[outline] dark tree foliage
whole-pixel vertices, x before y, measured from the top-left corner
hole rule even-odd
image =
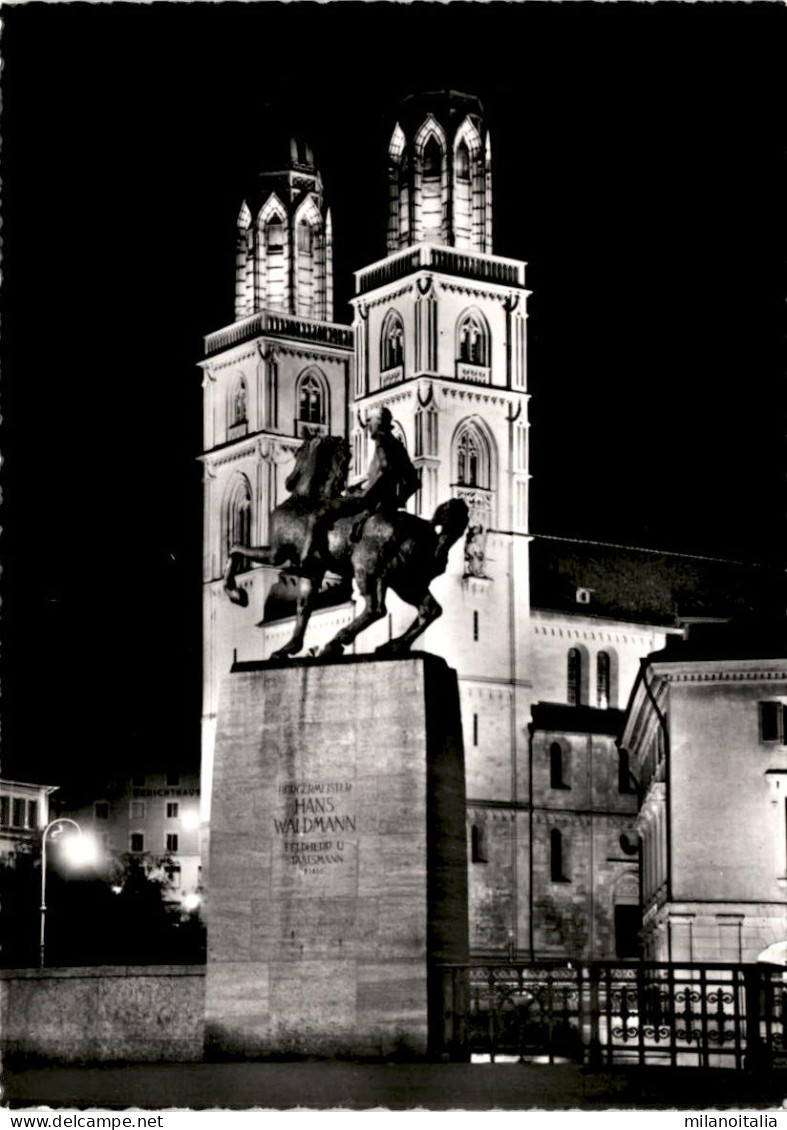
[[[78,877],[59,869],[55,860],[48,867],[46,890],[46,966],[72,966],[172,964],[195,964],[205,961],[205,928],[197,914],[186,914],[170,896],[165,864],[146,856],[126,855],[117,860],[111,869]],[[5,967],[32,967],[39,963],[40,897],[41,876],[39,855],[24,851],[0,864],[0,963]]]

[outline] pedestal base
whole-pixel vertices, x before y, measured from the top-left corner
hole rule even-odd
[[[213,781],[206,1000],[206,1040],[211,1054],[254,1056],[425,1056],[439,1045],[442,1020],[441,989],[433,963],[467,961],[467,863],[463,753],[456,676],[442,660],[426,654],[386,660],[365,657],[331,662],[238,665],[224,682],[220,706]]]

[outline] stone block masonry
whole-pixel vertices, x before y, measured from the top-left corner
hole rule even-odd
[[[114,1062],[185,1062],[202,1060],[205,980],[205,966],[154,966],[142,967],[58,968],[38,970],[0,970],[0,1044],[5,1061],[26,1058],[65,1063]]]
[[[236,665],[222,687],[213,782],[206,1001],[206,1044],[209,1055],[257,1057],[296,1056],[426,1057],[439,1044],[440,988],[431,972],[433,963],[467,961],[467,862],[463,752],[456,675],[443,661],[427,654],[395,659],[354,658],[328,663],[314,660]]]

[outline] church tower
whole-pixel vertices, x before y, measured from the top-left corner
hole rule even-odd
[[[280,310],[293,315],[330,322],[333,316],[332,231],[330,211],[324,205],[322,180],[309,145],[292,138],[281,148],[282,168],[261,172],[250,200],[244,200],[237,221],[237,241],[235,318],[242,319],[260,310]]]
[[[441,501],[454,496],[466,500],[471,515],[466,541],[451,552],[447,573],[431,586],[445,612],[418,644],[444,656],[459,673],[467,774],[468,838],[476,858],[495,861],[494,874],[507,874],[506,892],[494,901],[512,949],[526,948],[529,928],[527,898],[518,899],[517,869],[528,866],[527,799],[530,699],[527,657],[529,622],[528,507],[529,471],[525,264],[492,254],[491,144],[480,100],[451,90],[412,96],[402,103],[388,143],[388,257],[356,272],[355,318],[356,358],[350,426],[354,469],[362,475],[370,455],[365,425],[370,407],[385,404],[419,474],[421,486],[409,506],[428,519]],[[401,630],[413,615],[390,598],[390,620],[364,633],[364,651]],[[471,902],[481,908],[487,898],[477,870],[471,868]],[[477,952],[500,944],[483,938],[484,914],[473,916],[482,925],[470,942]]]
[[[333,323],[332,221],[324,200],[322,180],[310,148],[298,139],[283,138],[266,146],[269,160],[242,200],[236,223],[235,321],[205,337],[205,359],[202,363],[204,392],[203,715],[202,782],[203,862],[206,856],[217,702],[220,683],[237,653],[240,658],[260,658],[247,652],[260,634],[255,628],[278,580],[278,570],[251,567],[237,579],[249,598],[246,608],[231,604],[222,589],[222,573],[231,544],[267,544],[270,512],[287,494],[283,485],[305,433],[347,434],[347,393],[353,348],[353,329]]]

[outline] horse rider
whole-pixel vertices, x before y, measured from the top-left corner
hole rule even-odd
[[[314,524],[302,550],[301,565],[311,556],[325,546],[329,529],[341,518],[354,515],[361,515],[353,528],[351,539],[358,542],[365,521],[374,514],[380,514],[390,521],[419,487],[418,475],[403,445],[393,434],[391,412],[386,406],[378,405],[369,410],[366,428],[376,447],[365,480],[343,497],[324,504],[316,510]]]

